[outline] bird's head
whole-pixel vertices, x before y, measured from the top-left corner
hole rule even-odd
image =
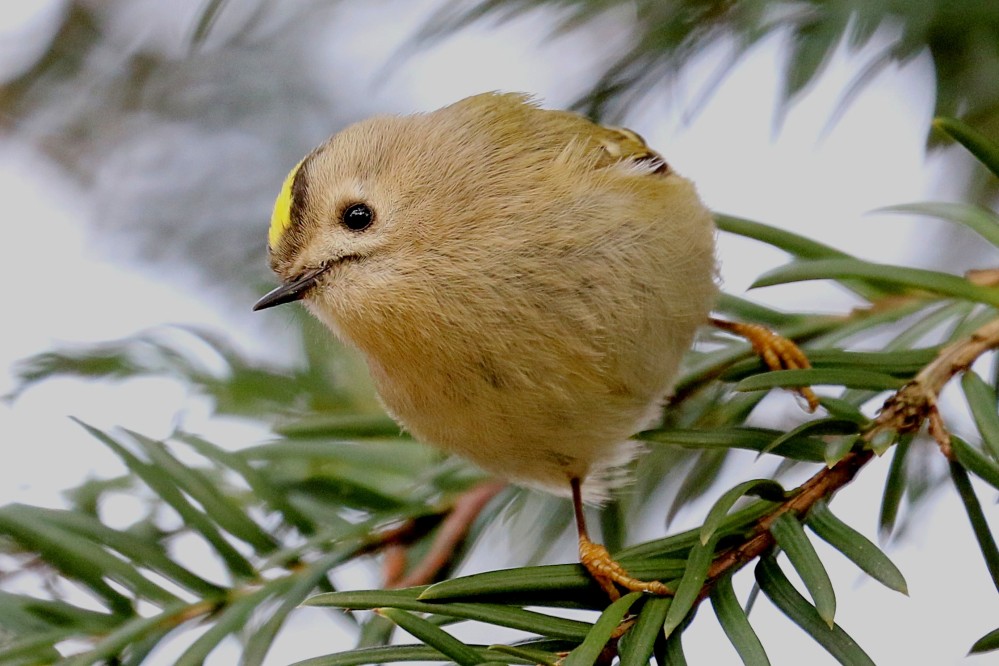
[[[367,279],[377,277],[377,267],[391,253],[392,239],[399,236],[399,197],[380,169],[386,148],[378,138],[386,136],[383,125],[391,125],[392,119],[377,119],[350,128],[333,137],[304,158],[287,176],[274,205],[268,237],[270,264],[283,283],[260,299],[253,307],[258,310],[300,300],[310,306],[321,305],[332,290],[352,285],[355,289]]]

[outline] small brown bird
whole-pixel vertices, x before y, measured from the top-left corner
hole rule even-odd
[[[348,127],[311,152],[290,173],[276,202],[269,235],[270,262],[283,284],[260,300],[255,310],[300,300],[342,340],[362,351],[385,408],[419,440],[463,456],[490,471],[515,482],[573,498],[579,532],[581,559],[605,589],[616,595],[613,581],[628,588],[666,593],[664,585],[633,580],[587,535],[581,502],[599,502],[628,477],[622,470],[640,449],[629,437],[657,420],[680,363],[698,327],[706,322],[717,293],[713,220],[691,183],[676,173],[632,131],[601,126],[573,113],[541,109],[525,95],[488,93],[471,97],[433,112],[402,117],[375,117]]]

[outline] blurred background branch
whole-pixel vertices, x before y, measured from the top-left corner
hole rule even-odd
[[[374,112],[413,111],[406,64],[467,38],[507,29],[522,33],[517,52],[537,46],[578,110],[616,123],[659,113],[671,98],[691,121],[708,108],[734,72],[767,45],[781,44],[774,126],[781,127],[844,52],[853,71],[821,113],[829,134],[876,81],[923,57],[931,64],[935,113],[963,118],[967,126],[944,121],[918,139],[942,147],[972,128],[986,153],[950,150],[940,186],[960,202],[898,206],[893,211],[942,220],[931,258],[944,272],[913,273],[880,260],[883,243],[864,237],[858,245],[880,261],[871,264],[794,232],[732,216],[718,216],[724,240],[745,240],[753,277],[766,270],[767,249],[793,262],[761,277],[761,285],[826,278],[850,293],[855,309],[810,296],[808,308],[774,309],[730,292],[719,303],[719,314],[771,326],[805,345],[823,382],[823,416],[810,422],[787,400],[765,397],[782,379],[762,370],[744,344],[707,334],[688,358],[675,403],[660,427],[640,435],[652,450],[638,467],[635,488],[600,512],[605,542],[647,575],[679,582],[697,550],[733,545],[776,505],[772,485],[732,486],[744,471],[789,488],[846,455],[867,455],[859,436],[885,398],[931,362],[939,348],[995,318],[995,284],[960,278],[969,256],[995,264],[996,181],[988,156],[999,133],[999,4],[991,0],[797,0],[629,0],[495,0],[462,2],[209,0],[188,2],[50,0],[0,84],[0,140],[38,150],[82,195],[80,220],[92,230],[86,252],[129,263],[228,314],[225,336],[198,326],[155,328],[111,342],[76,345],[73,329],[43,333],[48,349],[13,366],[12,410],[60,379],[115,380],[128,390],[147,378],[165,378],[189,392],[182,404],[204,401],[211,421],[237,420],[251,429],[217,441],[179,417],[165,436],[84,426],[119,461],[120,473],[74,482],[58,509],[12,503],[0,508],[0,662],[14,664],[67,663],[288,663],[279,649],[301,655],[386,645],[394,634],[387,617],[315,609],[394,607],[424,613],[435,629],[463,618],[540,635],[506,653],[473,651],[482,660],[549,662],[556,652],[600,646],[604,600],[573,565],[517,570],[434,589],[356,592],[382,583],[369,565],[387,533],[407,557],[382,564],[404,581],[418,563],[439,559],[442,538],[451,554],[434,579],[511,562],[532,565],[558,560],[571,514],[566,503],[509,488],[462,520],[464,540],[440,537],[464,494],[484,482],[481,473],[411,442],[375,404],[364,372],[308,318],[297,314],[255,354],[240,349],[245,323],[238,316],[270,282],[263,237],[271,201],[288,168],[332,131]],[[999,562],[979,494],[999,488],[994,358],[988,357],[965,375],[958,398],[940,397],[955,434],[956,462],[948,466],[925,436],[893,430],[870,444],[883,460],[879,509],[863,506],[863,523],[845,533],[834,515],[808,517],[808,528],[845,554],[869,547],[859,532],[877,528],[887,541],[909,536],[952,481],[990,576],[995,577]],[[829,613],[829,594],[791,596],[780,568],[794,568],[808,588],[820,574],[766,555],[755,572],[765,594],[831,654],[842,647],[843,629],[817,630],[810,612]],[[620,647],[627,660],[675,659],[686,620],[659,600],[634,603],[640,622]],[[58,294],[43,279],[73,281],[48,259],[50,247],[14,243],[9,250],[33,260],[11,283],[35,307]],[[472,658],[428,629],[419,652],[371,652],[364,660]],[[726,577],[708,599],[726,630],[743,622],[737,611],[747,596]],[[468,59],[477,92],[507,85],[486,57]],[[47,225],[14,196],[8,209],[13,229]],[[584,621],[531,612],[526,605],[585,610]],[[875,578],[894,591],[906,586],[877,558]],[[994,622],[987,618],[955,639],[969,645]],[[759,655],[745,632],[732,645],[747,660]],[[281,637],[297,632],[330,637],[317,647]],[[718,163],[731,158],[731,146],[699,146]],[[46,405],[49,416],[80,412],[72,402]],[[660,539],[663,528],[685,521],[696,528]],[[31,448],[39,435],[25,430],[12,446]],[[12,308],[18,325],[27,327],[34,309]],[[54,475],[62,458],[37,463],[41,474]],[[346,591],[314,599],[310,609],[296,609],[311,593]],[[999,640],[986,633],[974,649],[992,650]],[[303,344],[298,360],[286,352],[296,334]],[[801,536],[784,524],[780,546]],[[718,542],[703,540],[711,513]],[[486,598],[467,604],[470,583]],[[123,310],[153,297],[137,292]],[[731,108],[726,123],[736,122],[744,109]],[[416,632],[427,628],[389,613]],[[668,641],[655,625],[676,628]]]

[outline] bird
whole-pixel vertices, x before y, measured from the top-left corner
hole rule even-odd
[[[604,503],[612,491],[628,482],[628,466],[643,450],[630,436],[658,422],[684,355],[715,304],[719,288],[713,216],[690,181],[679,174],[634,131],[599,124],[569,111],[546,109],[527,94],[491,92],[472,96],[426,114],[374,116],[342,129],[305,156],[289,173],[275,202],[268,235],[269,264],[282,283],[255,303],[255,311],[299,301],[343,342],[361,352],[384,408],[417,440],[462,457],[511,482],[572,499],[582,564],[613,598],[619,588],[669,594],[662,582],[633,579],[588,532],[582,505]]]

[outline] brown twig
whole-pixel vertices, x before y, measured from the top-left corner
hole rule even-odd
[[[475,486],[464,492],[456,499],[447,516],[440,525],[439,529],[425,557],[404,576],[404,563],[400,568],[397,554],[392,560],[392,570],[385,568],[385,588],[401,588],[432,583],[437,575],[452,559],[457,548],[465,538],[475,520],[488,503],[492,499],[507,485],[503,481],[486,481]]]
[[[386,588],[394,587],[395,582],[402,579],[405,574],[406,568],[408,562],[406,546],[401,543],[391,543],[384,548],[382,554],[382,578]]]
[[[791,512],[800,517],[805,515],[818,500],[831,497],[835,492],[850,482],[856,474],[874,455],[869,449],[849,453],[832,467],[823,469],[800,486],[791,498],[757,521],[748,539],[716,556],[709,569],[707,578],[699,596],[700,600],[707,596],[717,580],[728,574],[741,568],[771,548],[775,542],[769,530],[773,522],[782,514]]]
[[[937,399],[944,386],[956,375],[967,370],[982,354],[999,346],[999,319],[995,319],[978,328],[969,336],[944,347],[933,361],[921,370],[910,382],[888,399],[871,427],[864,436],[867,441],[884,432],[911,433],[920,430],[924,421],[928,423],[928,432],[947,459],[953,459],[949,435],[938,409]]]
[[[950,439],[937,406],[937,399],[944,386],[959,373],[965,371],[985,352],[999,347],[999,318],[985,324],[968,336],[947,346],[907,384],[888,399],[878,415],[863,435],[863,441],[869,443],[881,432],[909,433],[918,431],[927,421],[929,434],[935,439],[944,455],[951,459]],[[699,601],[706,597],[718,579],[741,568],[771,548],[775,542],[769,529],[776,518],[789,511],[803,518],[817,501],[830,497],[838,490],[852,481],[858,471],[874,457],[870,448],[851,452],[832,467],[820,471],[799,487],[788,500],[757,521],[747,539],[740,544],[718,554],[709,569],[708,576],[699,596]]]
[[[971,269],[965,273],[965,278],[973,284],[980,286],[985,286],[990,287],[999,286],[999,268],[992,268],[988,269]]]

